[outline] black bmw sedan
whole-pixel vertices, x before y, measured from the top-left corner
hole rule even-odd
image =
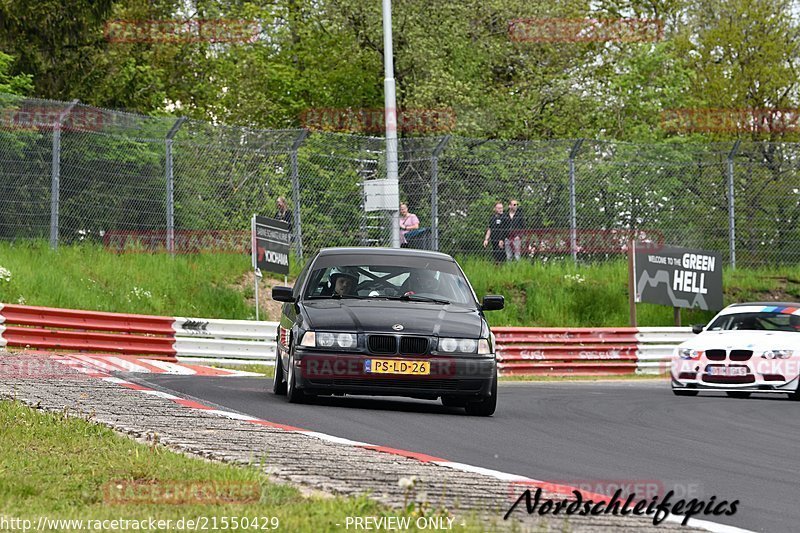
[[[504,296],[485,296],[480,304],[462,269],[453,258],[443,253],[406,249],[362,248],[330,248],[322,250],[306,264],[294,287],[273,287],[272,298],[284,302],[277,338],[277,358],[273,387],[274,393],[287,396],[290,402],[301,402],[316,395],[335,394],[389,395],[442,400],[443,405],[464,407],[469,415],[491,416],[495,411],[497,400],[497,369],[493,336],[482,312],[504,308]]]

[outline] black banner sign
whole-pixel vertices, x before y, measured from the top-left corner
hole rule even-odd
[[[704,310],[718,310],[723,308],[722,279],[722,262],[720,253],[665,246],[656,251],[635,251],[635,278],[636,285],[635,302],[646,302],[682,308],[698,308]]]
[[[288,223],[280,220],[254,215],[252,221],[253,245],[253,266],[258,269],[281,274],[289,274],[290,231]]]

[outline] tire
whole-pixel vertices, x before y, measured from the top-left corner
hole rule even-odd
[[[490,396],[478,401],[466,403],[465,410],[468,415],[475,416],[492,416],[496,410],[497,400],[497,372],[496,370],[492,383]]]
[[[677,389],[673,388],[672,391],[674,395],[679,396],[686,396],[688,397],[693,396],[697,396],[700,392],[696,390],[686,389]]]
[[[751,393],[750,391],[727,391],[726,394],[728,397],[742,399],[746,399],[750,397]]]
[[[275,369],[273,379],[273,386],[272,388],[274,395],[285,396],[287,392],[287,385],[284,379],[284,373],[281,360],[281,356],[277,354],[275,365]]]
[[[800,401],[800,385],[798,385],[798,389],[795,391],[791,393],[789,393],[789,399],[793,401]]]
[[[298,404],[303,402],[305,399],[305,395],[302,390],[298,389],[296,386],[296,379],[294,365],[294,354],[290,348],[289,365],[288,363],[286,386],[286,395],[289,402]]]

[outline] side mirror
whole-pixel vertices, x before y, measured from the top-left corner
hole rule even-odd
[[[482,301],[482,310],[487,311],[498,310],[502,310],[504,307],[504,296],[500,295],[485,295]]]
[[[705,326],[704,324],[693,324],[692,326],[691,324],[691,329],[694,334],[698,334],[702,332],[704,330]]]
[[[291,287],[277,286],[272,288],[272,298],[277,301],[290,303],[295,301],[293,294],[293,288]]]

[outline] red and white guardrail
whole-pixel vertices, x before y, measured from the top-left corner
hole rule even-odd
[[[220,361],[249,363],[256,362],[274,362],[276,322],[152,316],[5,304],[0,304],[0,348],[5,346],[33,350],[50,350],[133,355],[169,362],[185,361],[196,362]]]
[[[558,376],[623,375],[637,373],[651,373],[658,374],[667,371],[674,347],[691,336],[691,328],[685,327],[557,328],[498,327],[491,329],[495,333],[500,373],[504,375],[541,375]]]
[[[277,322],[152,316],[63,309],[6,304],[0,304],[0,345],[25,349],[94,352],[140,356],[170,362],[274,363]],[[620,375],[638,373],[664,373],[675,346],[692,335],[690,328],[661,327],[623,328],[551,328],[495,327],[500,373],[504,375]]]

